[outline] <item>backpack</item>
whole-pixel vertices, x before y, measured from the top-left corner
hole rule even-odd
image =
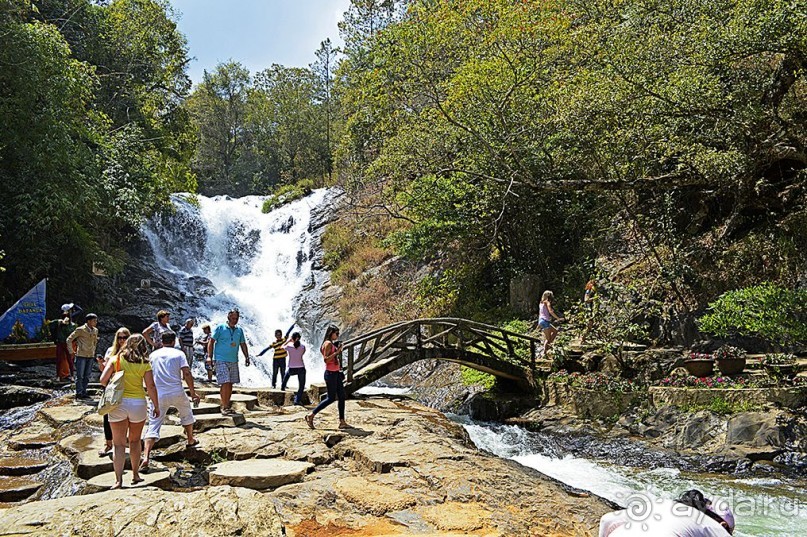
[[[115,367],[116,371],[109,381],[98,403],[98,414],[105,415],[118,407],[121,403],[123,397],[124,387],[123,380],[125,372],[120,369],[120,356],[118,355]]]

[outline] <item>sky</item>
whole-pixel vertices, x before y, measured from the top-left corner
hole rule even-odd
[[[253,74],[275,63],[292,67],[306,67],[315,60],[314,53],[324,39],[330,38],[335,47],[341,45],[337,25],[349,5],[350,0],[170,0],[179,17],[178,27],[187,38],[192,61],[189,67],[189,75],[195,84],[201,81],[204,70],[212,71],[218,63],[232,59],[245,65]]]

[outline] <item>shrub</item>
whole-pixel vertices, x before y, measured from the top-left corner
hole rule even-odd
[[[792,290],[767,283],[762,285],[745,288],[725,293],[709,305],[709,312],[698,321],[699,327],[703,332],[720,337],[743,336],[759,337],[772,343],[784,345],[807,342],[807,290]]]
[[[462,365],[461,370],[461,378],[464,385],[468,386],[475,385],[479,385],[483,387],[487,390],[491,390],[495,386],[496,376],[486,373]]]
[[[275,209],[291,202],[302,198],[310,194],[316,185],[312,179],[303,179],[293,184],[283,185],[279,187],[272,193],[267,198],[264,202],[262,209],[262,213],[268,213]]]
[[[777,353],[773,354],[766,354],[761,360],[761,364],[764,366],[771,366],[794,365],[796,362],[796,357],[792,354]]]

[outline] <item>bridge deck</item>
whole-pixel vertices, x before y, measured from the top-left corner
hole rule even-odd
[[[425,359],[436,359],[454,362],[503,378],[510,379],[527,392],[534,386],[534,375],[544,364],[545,360],[538,360],[537,351],[540,340],[531,336],[516,333],[497,327],[463,319],[447,318],[421,319],[393,324],[345,342],[344,347],[347,353],[346,390],[352,392],[414,362]]]

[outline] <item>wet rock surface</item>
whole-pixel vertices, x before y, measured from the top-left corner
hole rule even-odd
[[[46,401],[52,397],[52,393],[48,390],[29,386],[0,385],[0,409],[8,409],[17,407],[31,405],[40,402]]]

